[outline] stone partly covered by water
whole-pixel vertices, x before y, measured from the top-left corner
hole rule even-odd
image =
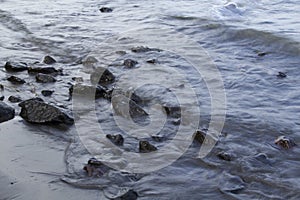
[[[98,67],[95,71],[95,72],[91,74],[91,82],[94,84],[105,85],[110,84],[115,81],[115,76],[107,69],[102,67]]]
[[[12,103],[17,103],[22,101],[22,99],[18,96],[13,96],[13,95],[9,97],[8,100],[9,101]]]
[[[5,66],[3,67],[7,70],[5,71],[12,72],[18,72],[25,71],[29,68],[28,67],[26,63],[19,62],[21,63],[13,62],[6,62]]]
[[[32,123],[47,124],[64,124],[71,125],[74,123],[74,119],[58,108],[54,106],[48,104],[44,102],[40,99],[30,99],[20,103],[19,105],[22,109],[21,110],[20,116],[28,122]]]
[[[40,83],[49,83],[56,82],[56,80],[53,76],[46,74],[42,74],[40,73],[36,75],[36,81]]]
[[[45,56],[43,60],[43,63],[48,64],[52,64],[56,63],[56,60],[50,56]]]
[[[57,69],[53,67],[29,67],[28,69],[28,73],[33,74],[37,73],[46,74],[62,74],[62,70],[61,69]]]
[[[15,112],[14,108],[13,108],[9,106],[3,102],[0,101],[0,123],[7,121],[14,118],[15,114]]]
[[[14,76],[9,76],[11,77],[7,78],[7,80],[14,84],[22,84],[26,83],[26,81],[18,77]]]

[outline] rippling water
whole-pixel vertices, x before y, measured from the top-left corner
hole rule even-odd
[[[187,98],[183,100],[187,108],[199,107],[201,111],[200,128],[207,129],[210,118],[211,105],[209,93],[203,77],[193,71],[193,67],[176,52],[181,40],[176,43],[165,35],[161,35],[175,50],[142,54],[126,54],[111,62],[104,60],[114,52],[128,49],[122,49],[118,46],[110,45],[109,40],[120,41],[126,46],[133,46],[137,44],[136,38],[123,38],[124,32],[143,27],[159,29],[170,29],[187,37],[203,48],[221,74],[226,94],[226,120],[222,134],[217,144],[209,155],[202,159],[196,158],[199,148],[199,144],[193,143],[183,156],[171,165],[155,172],[142,174],[129,174],[113,171],[100,178],[86,178],[81,166],[91,157],[78,139],[75,127],[71,131],[75,140],[67,150],[66,157],[68,173],[61,179],[70,184],[83,188],[99,188],[110,197],[120,191],[132,188],[139,193],[140,199],[221,199],[299,199],[300,179],[299,147],[288,150],[281,150],[274,145],[274,139],[283,134],[293,139],[300,145],[300,91],[299,67],[300,63],[300,1],[262,1],[258,0],[222,1],[218,0],[206,1],[184,0],[186,1],[81,1],[77,0],[55,1],[44,0],[32,1],[1,0],[0,5],[0,59],[3,64],[9,60],[33,63],[48,54],[54,56],[58,62],[55,66],[63,68],[65,74],[53,85],[38,85],[26,72],[18,75],[27,80],[28,84],[17,88],[4,81],[8,75],[3,69],[0,74],[1,82],[7,88],[6,95],[18,92],[23,99],[35,96],[29,91],[32,87],[37,91],[46,88],[55,89],[55,94],[46,101],[72,109],[72,101],[67,101],[69,84],[73,76],[84,76],[91,68],[78,62],[91,54],[99,60],[99,65],[109,64],[109,69],[121,80],[120,84],[134,83],[141,85],[149,80],[156,82],[157,86],[146,86],[140,89],[141,95],[151,98],[159,98],[160,103],[173,104],[175,99],[160,87],[167,82],[179,92],[186,90],[181,85],[190,84],[201,98],[196,102]],[[120,132],[111,109],[110,103],[100,99],[96,104],[97,118],[105,134]],[[164,128],[156,135],[168,138],[163,142],[150,141],[161,149],[172,138],[179,127],[167,119]],[[119,66],[125,58],[133,58],[139,61],[140,77],[130,77],[132,71]],[[131,137],[123,131],[126,143],[124,148],[131,151],[137,151],[139,133],[133,132]],[[217,154],[223,151],[232,154],[234,159],[229,162],[218,159]],[[145,60],[157,58],[161,64],[156,68],[146,65]],[[112,13],[99,13],[99,7],[106,6],[113,8]],[[145,35],[137,33],[140,38],[154,37],[155,33],[149,32]],[[85,132],[98,132],[88,123]],[[179,76],[171,76],[175,71],[185,75],[185,81]],[[286,78],[277,78],[278,71],[288,74]],[[265,52],[264,56],[258,55]]]

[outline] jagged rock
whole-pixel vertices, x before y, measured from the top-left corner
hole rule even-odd
[[[142,153],[146,153],[154,151],[158,150],[157,149],[154,145],[151,144],[147,141],[140,141],[139,144],[139,151]]]
[[[197,130],[194,134],[194,140],[200,143],[201,145],[204,141],[206,136],[206,133],[200,130]]]
[[[95,72],[91,74],[91,83],[94,84],[106,85],[111,83],[115,80],[115,76],[107,69],[102,67],[97,67],[99,68],[96,68]]]
[[[58,70],[53,67],[29,67],[28,69],[28,73],[33,74],[37,73],[46,74],[62,74],[62,70],[60,69]]]
[[[27,64],[22,62],[18,63],[14,62],[9,62],[11,61],[7,62],[6,62],[5,66],[4,66],[6,70],[6,71],[13,72],[19,72],[27,70],[28,68]]]
[[[105,13],[109,13],[113,11],[113,9],[108,7],[103,7],[99,9],[101,11],[99,12]]]
[[[23,101],[19,105],[22,109],[21,108],[20,116],[28,122],[32,123],[47,124],[55,123],[71,125],[74,123],[74,119],[56,107],[48,104],[42,101],[41,99],[35,98],[36,99],[31,99]]]
[[[110,141],[119,146],[123,145],[124,141],[124,139],[122,135],[120,134],[115,135],[109,134],[106,135],[106,136]]]
[[[136,66],[135,65],[139,64],[138,63],[137,61],[131,59],[128,59],[124,60],[124,61],[123,65],[128,68],[132,68]]]
[[[40,73],[35,76],[37,77],[35,77],[37,82],[42,83],[47,83],[56,82],[56,80],[53,76],[46,74],[42,74]]]
[[[26,81],[18,77],[14,76],[9,76],[11,77],[7,78],[7,80],[14,84],[22,84],[26,83]]]
[[[0,101],[0,123],[7,121],[14,118],[15,114],[15,112],[14,108],[11,107],[4,103],[5,102]]]
[[[46,97],[50,96],[55,92],[52,90],[43,90],[42,89],[41,94]]]
[[[49,57],[48,55],[44,57],[43,62],[43,63],[48,64],[52,64],[56,63],[56,60],[50,56]]]
[[[17,103],[22,101],[22,99],[20,97],[16,96],[11,96],[8,98],[8,102],[9,101],[12,103]]]

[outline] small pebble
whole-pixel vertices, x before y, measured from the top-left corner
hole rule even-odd
[[[11,96],[8,98],[8,102],[9,101],[12,103],[17,103],[22,101],[22,99],[20,97],[16,96]]]
[[[49,90],[43,90],[42,89],[41,94],[46,97],[51,96],[54,92],[55,91]]]

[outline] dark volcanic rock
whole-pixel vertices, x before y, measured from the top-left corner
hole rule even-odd
[[[22,101],[22,99],[20,97],[16,96],[11,96],[7,99],[12,103],[17,103]]]
[[[15,114],[15,112],[14,108],[13,108],[9,106],[3,102],[0,101],[0,123],[3,122],[7,121],[14,118]]]
[[[18,77],[14,76],[9,76],[11,77],[7,78],[7,80],[14,84],[22,84],[26,83],[26,81]]]
[[[3,91],[4,89],[4,87],[1,83],[0,85],[0,91]]]
[[[43,63],[48,64],[52,64],[56,63],[56,60],[50,56],[45,56],[43,60]]]
[[[62,70],[60,69],[58,70],[53,67],[29,67],[28,69],[28,73],[35,74],[35,73],[48,74],[62,74]]]
[[[106,136],[109,140],[115,144],[120,146],[123,145],[124,141],[124,139],[122,135],[120,134],[115,135],[109,134],[106,135]]]
[[[147,141],[140,141],[139,144],[139,151],[142,153],[146,153],[154,151],[158,150],[157,149],[154,145],[151,144]]]
[[[65,124],[70,125],[74,123],[74,119],[69,116],[58,108],[56,107],[43,102],[39,99],[30,99],[20,103],[19,105],[22,109],[21,110],[20,116],[28,122],[32,123],[49,124],[54,123]]]
[[[92,84],[96,84],[105,85],[112,83],[113,81],[114,83],[115,77],[108,69],[102,67],[98,67],[95,71],[95,72],[91,74],[91,80]]]
[[[135,47],[131,48],[131,51],[135,53],[143,53],[151,51],[154,51],[161,52],[162,50],[155,48],[151,48],[143,46],[137,46],[139,47]]]
[[[101,11],[99,12],[105,13],[109,13],[113,11],[113,9],[108,7],[103,7],[99,9]]]
[[[0,101],[3,101],[5,97],[4,96],[0,96]]]
[[[55,92],[52,90],[42,90],[41,93],[43,96],[48,97],[46,96],[50,96]]]
[[[27,64],[25,63],[19,62],[21,63],[11,62],[6,62],[5,66],[4,66],[6,70],[6,71],[13,72],[18,72],[27,70],[28,68]]]
[[[42,74],[40,73],[35,76],[37,77],[35,77],[37,82],[42,83],[48,83],[55,82],[56,80],[53,76],[45,74]]]
[[[136,66],[135,65],[139,64],[138,63],[137,61],[131,59],[128,59],[124,60],[124,61],[123,65],[128,68],[132,68]]]

